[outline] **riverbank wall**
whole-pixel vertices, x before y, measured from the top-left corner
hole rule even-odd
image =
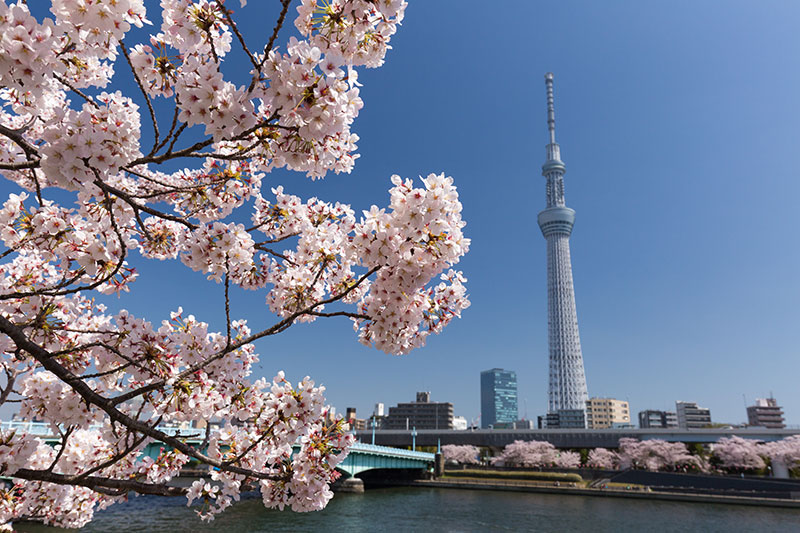
[[[573,487],[562,484],[535,484],[522,482],[455,479],[436,479],[434,480],[423,480],[407,481],[402,485],[416,487],[443,488],[467,490],[484,490],[539,493],[614,498],[621,498],[702,503],[713,503],[791,508],[800,509],[800,499],[778,498],[768,498],[752,496],[741,496],[664,491],[631,487],[630,489],[606,488]]]

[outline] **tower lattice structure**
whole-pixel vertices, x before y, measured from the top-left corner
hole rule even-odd
[[[553,73],[547,73],[544,78],[546,82],[549,138],[550,142],[546,145],[547,158],[542,168],[543,175],[546,179],[546,208],[538,214],[538,223],[547,244],[548,320],[549,367],[548,413],[556,413],[562,410],[585,410],[588,395],[577,319],[569,241],[575,218],[575,211],[565,206],[564,191],[565,164],[560,160],[560,148],[555,139],[555,124],[553,90]]]

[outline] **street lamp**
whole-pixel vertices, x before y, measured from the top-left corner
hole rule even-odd
[[[372,445],[375,445],[375,438],[376,420],[375,415],[373,415],[372,420]]]
[[[411,436],[412,434],[412,451],[415,451],[416,446],[415,444],[417,433],[415,425],[412,429]]]

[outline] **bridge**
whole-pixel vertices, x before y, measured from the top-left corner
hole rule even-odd
[[[470,445],[499,449],[517,440],[530,441],[546,441],[559,448],[617,448],[620,438],[632,438],[640,440],[659,439],[672,442],[711,444],[724,437],[738,436],[743,438],[766,442],[780,440],[787,437],[800,434],[800,429],[771,429],[750,427],[752,428],[666,429],[537,429],[527,430],[523,429],[439,430],[417,430],[415,440],[412,431],[402,430],[375,430],[374,442],[383,446],[400,447],[411,447],[414,440],[417,446],[432,447],[448,444]],[[372,441],[373,430],[356,431],[357,438],[363,441]]]
[[[336,468],[352,477],[365,471],[375,469],[419,469],[426,470],[434,465],[434,454],[356,442],[350,449],[348,456]]]
[[[434,454],[356,442],[351,448],[348,455],[336,468],[348,477],[353,477],[368,470],[385,469],[427,470],[434,465]],[[51,445],[60,444],[60,439],[54,435],[51,426],[47,423],[23,421],[1,421],[0,427],[3,431],[16,430],[34,435]],[[157,429],[171,436],[184,437],[186,443],[197,446],[202,443],[204,430],[196,428],[159,427]],[[156,441],[148,444],[142,451],[142,455],[156,459],[165,445]],[[300,449],[298,444],[294,449]]]

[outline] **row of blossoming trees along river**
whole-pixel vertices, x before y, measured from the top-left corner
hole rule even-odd
[[[506,446],[500,454],[488,460],[493,466],[543,468],[578,468],[583,467],[612,470],[637,469],[653,471],[727,473],[733,474],[748,473],[753,474],[764,473],[768,466],[779,464],[791,471],[800,466],[800,435],[773,442],[764,443],[735,436],[721,439],[707,450],[697,447],[691,450],[683,443],[665,441],[656,439],[641,441],[629,438],[620,439],[618,449],[595,448],[584,454],[574,451],[559,450],[549,443],[540,441],[516,441]],[[467,465],[479,463],[480,451],[477,447],[469,445],[445,445],[441,448],[446,461]]]

